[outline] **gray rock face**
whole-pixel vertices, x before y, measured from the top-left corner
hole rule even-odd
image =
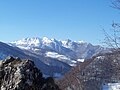
[[[18,58],[16,58],[10,57],[2,61],[0,61],[0,90],[59,90],[58,86],[55,84],[53,78],[46,78],[48,79],[43,78],[42,74],[38,68],[36,68],[36,67],[32,61],[28,60],[21,60]]]

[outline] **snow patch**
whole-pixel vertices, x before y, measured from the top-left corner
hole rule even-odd
[[[46,57],[56,58],[60,60],[64,60],[65,59],[69,60],[71,59],[65,56],[66,55],[61,55],[55,52],[48,52],[44,55],[46,55]]]
[[[73,60],[70,62],[76,63],[78,62]]]
[[[55,52],[46,52],[45,57],[49,57],[57,59],[70,65],[71,66],[76,66],[77,62],[76,60],[73,60],[69,58],[64,55],[59,54]]]
[[[78,62],[84,62],[84,59],[77,59]]]
[[[47,37],[43,37],[42,42],[43,40],[43,44],[47,44],[52,43],[52,40],[48,39]]]
[[[107,83],[109,84],[105,84],[101,87],[104,89],[101,90],[120,90],[120,83]]]
[[[97,59],[104,59],[104,56],[98,56]]]
[[[76,66],[76,64],[68,64],[73,67],[74,66]]]

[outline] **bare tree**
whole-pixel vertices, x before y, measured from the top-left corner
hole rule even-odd
[[[118,51],[119,50],[120,52],[120,23],[113,22],[111,26],[113,27],[110,29],[110,33],[109,33],[105,30],[103,29],[105,37],[104,43],[110,47],[114,49],[112,50],[117,50]],[[114,0],[112,3],[112,7],[116,9],[120,10],[120,0]]]
[[[110,28],[110,32],[112,33],[109,33],[105,30],[103,29],[105,37],[104,41],[106,41],[104,43],[108,45],[110,47],[115,49],[119,49],[120,47],[120,24],[118,23],[114,23],[113,21],[112,28],[111,30]]]

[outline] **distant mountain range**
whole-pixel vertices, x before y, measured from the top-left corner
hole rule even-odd
[[[25,59],[31,59],[34,61],[38,68],[42,69],[41,70],[44,74],[45,75],[51,76],[58,77],[62,76],[65,73],[70,70],[72,66],[76,66],[79,63],[84,62],[85,59],[88,59],[100,53],[105,53],[109,51],[109,50],[98,45],[93,45],[89,43],[82,41],[75,41],[69,40],[69,39],[64,41],[53,39],[49,39],[46,37],[41,38],[35,37],[31,38],[26,38],[19,40],[11,42],[6,44],[2,42],[0,42],[0,59],[4,59],[7,57],[5,56],[10,56],[19,57]]]

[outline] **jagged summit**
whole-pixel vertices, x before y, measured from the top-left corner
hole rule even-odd
[[[22,60],[19,58],[8,57],[8,58],[4,59],[6,60],[0,61],[0,90],[59,90],[59,88],[54,82],[53,78],[51,77],[49,77],[45,79],[42,75],[41,71],[36,67],[33,61],[29,60]]]
[[[34,38],[26,38],[19,40],[9,43],[11,46],[16,47],[17,47],[24,50],[28,50],[35,53],[40,54],[46,57],[56,58],[57,59],[70,65],[71,66],[77,65],[76,64],[77,62],[81,60],[83,61],[83,59],[89,58],[101,52],[103,52],[106,50],[103,50],[104,48],[98,45],[95,45],[97,46],[90,44],[92,43],[88,43],[83,41],[73,41],[69,39],[65,40],[61,40],[53,39],[55,38],[50,39],[46,37],[41,38],[37,37],[32,37]],[[60,59],[59,57],[61,57],[61,56],[65,58]]]
[[[69,40],[70,39],[63,41],[55,39],[50,39],[46,37],[42,38],[35,37],[33,38],[26,38],[12,42],[8,44],[2,43],[0,43],[0,59],[5,59],[5,57],[9,55],[22,58],[28,58],[33,60],[37,67],[41,69],[45,76],[50,76],[59,77],[63,76],[66,72],[70,70],[71,66],[75,66],[80,63],[85,62],[83,61],[94,56],[97,54],[106,52],[108,51],[104,48],[100,46],[93,45],[89,43],[86,43]],[[53,68],[55,69],[53,71],[50,75],[50,73]]]
[[[42,48],[44,46],[54,47],[51,45],[55,44],[56,46],[60,46],[67,47],[65,46],[69,47],[68,44],[69,43],[79,43],[77,44],[83,43],[87,43],[83,41],[78,41],[78,42],[70,40],[71,39],[63,40],[65,41],[55,39],[55,38],[50,39],[46,37],[41,38],[37,37],[32,37],[34,38],[23,38],[23,39],[11,42],[9,43],[12,45],[20,47],[18,48],[26,49],[30,49],[34,47],[38,47]]]

